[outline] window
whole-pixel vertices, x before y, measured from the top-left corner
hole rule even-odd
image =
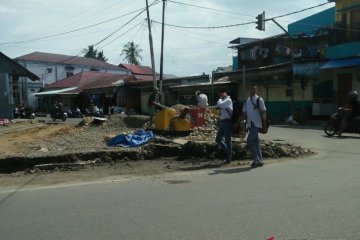
[[[72,72],[67,72],[66,75],[66,77],[69,77],[74,75],[74,73]]]
[[[292,96],[291,92],[292,94],[292,89],[291,88],[287,88],[286,91],[286,97],[291,97]]]

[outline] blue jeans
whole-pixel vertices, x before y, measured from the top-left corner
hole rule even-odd
[[[225,150],[226,154],[226,161],[231,161],[232,155],[232,146],[231,142],[232,130],[232,123],[231,119],[227,119],[225,120],[221,120],[219,129],[218,129],[215,141],[219,146]],[[226,140],[224,141],[223,142],[223,137]]]
[[[247,143],[248,147],[251,151],[253,154],[254,160],[258,162],[262,162],[262,156],[260,143],[258,134],[259,128],[255,127],[252,122],[250,127],[249,132],[247,139]]]

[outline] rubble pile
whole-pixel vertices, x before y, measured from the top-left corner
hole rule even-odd
[[[216,143],[212,142],[204,142],[188,141],[182,148],[179,157],[180,160],[195,158],[204,159],[213,159],[224,158],[225,154],[224,151],[219,148]],[[312,152],[305,148],[299,146],[295,146],[288,144],[275,143],[268,141],[261,141],[261,145],[263,156],[266,158],[295,157],[302,155],[311,154]],[[233,142],[233,150],[234,152],[233,159],[251,159],[251,153],[248,148],[245,140],[241,140],[239,141]]]
[[[195,127],[192,132],[186,139],[194,141],[198,141],[215,140],[217,130],[218,120],[218,116],[214,115],[211,111],[206,111],[204,118],[205,116],[204,122],[201,127]]]

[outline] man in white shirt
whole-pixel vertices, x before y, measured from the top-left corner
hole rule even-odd
[[[226,158],[223,164],[227,164],[231,162],[232,158],[232,147],[231,143],[232,129],[232,119],[231,121],[233,110],[233,103],[230,97],[227,93],[227,88],[223,87],[218,90],[219,99],[217,103],[217,108],[221,109],[220,110],[220,124],[215,141],[221,147],[225,150],[226,154]],[[222,141],[224,137],[225,141]]]
[[[247,128],[249,129],[249,133],[247,139],[247,143],[250,150],[252,151],[254,159],[253,164],[252,162],[251,167],[256,167],[263,166],[263,162],[260,143],[258,133],[265,125],[265,121],[266,115],[265,116],[266,108],[263,99],[257,95],[257,87],[255,84],[250,86],[250,96],[245,102],[243,108],[243,117],[247,122]]]
[[[197,106],[200,108],[207,108],[208,106],[208,99],[207,95],[199,91],[196,91],[196,98]]]

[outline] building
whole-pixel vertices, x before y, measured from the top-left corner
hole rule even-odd
[[[64,104],[65,108],[72,108],[77,107],[84,111],[87,106],[92,102],[99,106],[103,106],[106,111],[109,106],[122,104],[117,102],[118,96],[117,88],[124,84],[125,80],[133,77],[132,75],[128,75],[102,72],[87,71],[76,73],[76,74],[45,86],[44,91],[33,94],[37,97],[42,108],[41,110],[48,113],[52,108],[55,101],[60,101]]]
[[[334,0],[330,2],[335,2],[335,22],[330,30],[331,32],[331,37],[329,40],[329,45],[326,51],[328,62],[321,67],[322,71],[326,73],[328,77],[328,88],[331,88],[334,94],[333,100],[334,106],[332,110],[335,111],[337,106],[344,106],[347,101],[347,94],[352,90],[360,91],[360,0]]]
[[[265,99],[267,106],[272,118],[277,119],[284,119],[293,114],[298,120],[302,120],[314,114],[319,114],[319,109],[318,100],[322,105],[333,92],[332,88],[326,88],[328,83],[329,74],[321,70],[322,66],[327,63],[327,50],[331,36],[331,28],[335,21],[335,8],[331,8],[289,25],[287,33],[277,35],[262,39],[237,38],[230,42],[230,47],[234,51],[232,71],[224,72],[213,72],[213,78],[217,79],[228,75],[230,81],[235,84],[236,93],[234,94],[237,101],[244,101],[248,95],[247,89],[249,84],[257,84],[259,87],[259,94]],[[327,106],[326,114],[329,114],[333,105]]]
[[[34,52],[15,58],[16,61],[30,71],[36,74],[40,78],[40,82],[35,83],[25,77],[20,77],[20,81],[23,87],[24,85],[24,90],[20,92],[20,101],[24,102],[27,105],[36,108],[40,107],[36,98],[33,94],[37,92],[48,84],[50,84],[71,76],[77,73],[87,71],[94,71],[121,74],[131,74],[127,69],[91,58],[48,53],[38,52]]]
[[[2,53],[0,51],[0,118],[4,118],[13,119],[13,109],[15,105],[21,103],[19,95],[19,91],[21,92],[22,87],[19,78],[24,77],[28,78],[32,81],[36,82],[40,78],[34,74],[23,67],[15,61],[11,59]]]

